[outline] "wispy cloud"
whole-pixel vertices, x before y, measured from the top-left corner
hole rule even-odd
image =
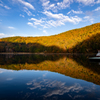
[[[31,18],[30,20],[29,18],[29,21],[33,21],[34,25],[38,25],[42,26],[42,24],[46,21],[42,21],[44,20],[42,19],[39,20],[35,18]]]
[[[63,2],[58,2],[57,4],[58,8],[65,9],[63,8],[69,7],[72,2],[73,4],[73,0],[63,0]]]
[[[40,0],[42,3],[42,5],[45,11],[48,10],[56,11],[57,10],[57,6],[53,3],[52,5],[50,2],[50,0]]]
[[[21,14],[18,16],[24,17],[25,17],[25,16]]]
[[[4,8],[8,9],[12,9],[10,7],[6,6],[4,6]]]
[[[74,23],[75,24],[80,22],[81,21],[83,20],[77,16],[70,17],[62,14],[63,13],[58,14],[54,14],[50,12],[47,11],[43,12],[46,16],[59,20],[58,21],[59,23],[59,21],[63,23],[68,22]]]
[[[95,3],[100,3],[100,0],[96,0],[98,1]]]
[[[32,16],[32,13],[27,9],[29,8],[24,7],[24,12],[26,12],[28,16]]]
[[[7,10],[11,9],[11,8],[7,6],[2,3],[1,2],[0,6],[6,8],[4,9],[9,9]]]
[[[85,16],[84,19],[84,21],[90,21],[92,24],[94,20],[95,19],[90,16]]]
[[[10,29],[17,29],[15,27],[9,26],[7,27]]]
[[[60,26],[64,25],[68,22],[76,24],[80,22],[81,21],[83,20],[80,18],[81,17],[75,16],[71,17],[63,15],[64,14],[54,14],[50,12],[47,11],[43,12],[47,17],[50,17],[47,19],[42,18],[40,19],[32,18],[28,20],[33,22],[28,22],[28,25],[33,26],[40,26],[44,28],[47,28]],[[49,20],[48,21],[48,19],[49,19]]]
[[[95,4],[95,0],[76,0],[76,1],[85,5]]]
[[[77,14],[83,14],[83,11],[78,11],[72,10],[67,13],[68,14],[72,13]]]
[[[93,11],[99,11],[100,9],[100,7],[98,7]]]
[[[35,28],[36,28],[35,24],[34,26],[33,23],[30,22],[26,23],[30,26],[34,27]]]
[[[71,6],[69,5],[74,2],[72,1],[74,0],[64,0],[61,2],[59,2],[56,0],[58,2],[56,3],[51,3],[50,0],[40,0],[42,3],[42,5],[44,9],[44,11],[49,10],[53,10],[51,11],[56,12],[61,9],[64,9]]]
[[[34,6],[31,4],[23,0],[19,0],[17,1],[29,8],[35,10]]]

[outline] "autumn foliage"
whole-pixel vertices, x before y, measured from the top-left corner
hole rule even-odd
[[[61,33],[57,35],[50,36],[36,37],[14,37],[2,38],[0,41],[0,52],[34,52],[32,53],[36,52],[39,53],[37,52],[52,53],[57,53],[61,52],[66,53],[66,52],[75,53],[88,53],[92,52],[93,53],[97,52],[98,49],[100,49],[100,23],[97,23],[95,24],[78,29],[76,29]]]

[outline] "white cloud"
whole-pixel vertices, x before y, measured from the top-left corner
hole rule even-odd
[[[24,17],[25,17],[25,16],[21,14],[18,16]]]
[[[4,36],[5,34],[4,33],[0,33],[0,36]]]
[[[89,16],[86,16],[84,17],[85,21],[90,21],[92,24],[94,20],[93,18]]]
[[[46,11],[42,13],[49,17],[57,19],[62,19],[63,18],[63,14],[54,14],[49,11]]]
[[[29,8],[24,7],[24,12],[26,12],[28,16],[32,16],[32,13],[27,9]]]
[[[68,14],[72,13],[71,12],[75,14],[83,14],[83,11],[78,11],[72,10],[67,13]]]
[[[58,8],[62,8],[63,9],[70,6],[71,3],[73,3],[73,0],[63,0],[63,2],[58,2],[57,4]]]
[[[95,3],[100,3],[100,0],[96,0],[98,1]]]
[[[0,4],[0,6],[2,6],[3,8],[3,4]]]
[[[42,5],[42,6],[46,6],[44,7],[49,6],[47,5],[51,2],[48,0],[41,0],[43,4]]]
[[[22,0],[18,0],[20,3],[31,9],[35,10],[34,6],[31,4]]]
[[[38,20],[34,18],[30,18],[32,19],[29,19],[29,21],[36,21],[34,23],[35,25],[39,25],[44,22],[43,19]]]
[[[50,4],[50,1],[48,0],[41,0],[42,4],[43,7],[45,11],[48,10],[56,11],[57,10],[57,6],[54,4]]]
[[[36,28],[35,24],[34,26],[33,23],[30,22],[26,23],[30,26],[34,27],[35,28]]]
[[[0,38],[7,37],[11,37],[16,36],[14,34],[10,35],[8,34],[0,33]]]
[[[9,7],[5,5],[1,4],[0,5],[0,6],[5,7],[3,8],[10,10],[8,9],[12,9]]]
[[[14,27],[10,26],[7,28],[12,29],[16,29]]]
[[[5,8],[9,10],[10,9],[12,9],[10,7],[6,6],[4,6]]]
[[[47,35],[48,34],[46,30],[43,30],[43,34],[44,33]],[[46,72],[43,76],[45,77],[47,73]]]
[[[56,3],[50,3],[50,0],[40,0],[42,3],[43,8],[44,6],[44,11],[48,10],[52,10],[53,12],[57,12],[58,9],[65,9],[66,7],[70,7],[70,4],[74,1],[72,0],[64,0],[61,2],[56,1],[58,2]]]
[[[68,22],[76,24],[80,22],[81,20],[82,22],[82,18],[81,18],[77,16],[70,17],[62,14],[63,13],[55,14],[54,14],[49,11],[44,11],[43,14],[44,14],[48,17],[50,17],[48,19],[44,18],[39,19],[33,18],[29,19],[30,22],[28,22],[28,25],[33,26],[40,26],[44,28],[56,27],[59,26],[64,25]]]
[[[95,2],[95,0],[76,0],[77,2],[82,3],[85,5],[88,5],[96,3]]]
[[[94,10],[95,11],[99,11],[100,9],[100,7],[99,7]]]
[[[75,24],[80,22],[81,21],[83,20],[77,16],[72,17],[66,16],[60,13],[61,14],[54,14],[50,12],[46,11],[44,12],[43,12],[46,16],[59,20],[56,22],[59,22],[64,25],[65,22],[71,22]]]

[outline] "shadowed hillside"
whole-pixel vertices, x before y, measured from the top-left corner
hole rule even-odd
[[[90,53],[88,52],[96,53],[99,48],[100,50],[100,45],[99,47],[100,41],[99,43],[100,37],[100,23],[96,23],[98,24],[95,24],[78,29],[71,30],[57,35],[52,36],[36,37],[16,37],[2,38],[0,43],[0,52],[39,52],[50,53],[69,52],[73,53],[71,52],[87,53],[85,52]]]
[[[27,43],[29,44],[23,43],[17,43],[7,42],[3,41],[5,42],[0,42],[0,52],[28,52],[37,53],[41,52],[48,53],[53,53],[62,52],[66,52],[64,50],[59,47],[55,46],[45,46],[41,44],[37,43]]]
[[[81,53],[97,53],[98,51],[99,49],[100,51],[100,33],[96,33],[98,34],[92,36],[81,42],[77,44],[73,47],[67,50],[70,52]]]

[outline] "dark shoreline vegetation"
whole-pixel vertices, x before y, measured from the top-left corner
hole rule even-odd
[[[100,23],[97,23],[95,24],[78,29],[71,30],[60,34],[51,36],[35,37],[12,37],[4,38],[0,39],[0,52],[22,52],[39,53],[97,53],[97,52],[100,48]]]

